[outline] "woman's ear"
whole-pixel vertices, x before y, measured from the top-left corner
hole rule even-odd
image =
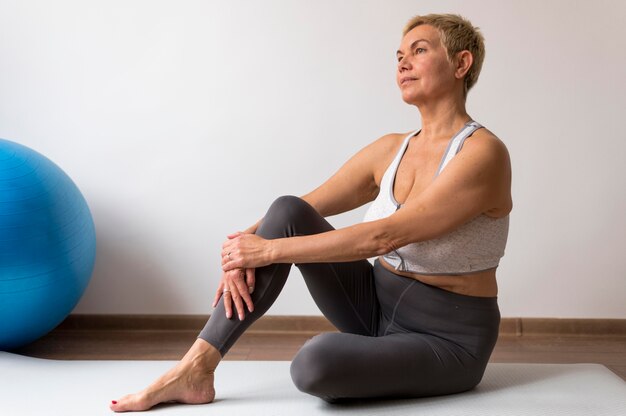
[[[469,50],[463,50],[457,54],[455,76],[458,79],[462,79],[467,73],[471,67],[473,60],[473,56]]]

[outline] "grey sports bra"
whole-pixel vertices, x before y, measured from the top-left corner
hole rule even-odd
[[[453,275],[474,273],[497,267],[504,252],[508,236],[509,216],[495,219],[481,214],[458,228],[438,238],[409,244],[381,256],[398,271],[409,272],[427,275]],[[372,221],[390,216],[402,206],[393,197],[393,187],[397,169],[412,137],[419,133],[419,130],[408,135],[382,178],[378,196],[372,203],[366,213],[364,221]],[[435,177],[442,171],[449,162],[461,149],[465,140],[483,126],[471,120],[450,140]]]

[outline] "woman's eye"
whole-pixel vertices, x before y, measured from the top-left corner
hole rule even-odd
[[[415,50],[415,54],[420,54],[425,52],[426,50],[423,48],[416,48]]]

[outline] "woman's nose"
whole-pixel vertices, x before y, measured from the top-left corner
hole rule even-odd
[[[410,69],[410,62],[405,58],[407,57],[403,57],[399,60],[398,65],[398,72],[402,72],[405,70]]]

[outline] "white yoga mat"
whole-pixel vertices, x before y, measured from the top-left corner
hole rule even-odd
[[[594,364],[490,364],[481,384],[472,391],[456,395],[420,399],[361,402],[345,405],[333,405],[298,391],[292,383],[289,374],[289,361],[223,361],[216,372],[216,401],[211,404],[194,406],[169,404],[156,407],[151,413],[166,415],[248,415],[252,416],[368,415],[409,415],[524,416],[528,415],[605,416],[626,416],[626,382],[603,366]],[[174,365],[174,361],[67,361],[36,359],[0,352],[0,416],[41,415],[88,416],[113,414],[108,408],[108,403],[124,394],[137,391]]]

